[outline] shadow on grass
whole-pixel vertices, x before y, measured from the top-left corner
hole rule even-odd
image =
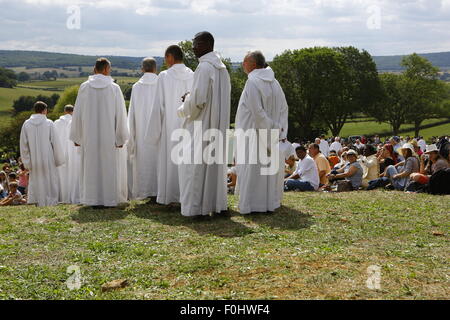
[[[260,213],[244,215],[243,217],[247,220],[259,225],[263,225],[274,229],[289,230],[297,230],[309,228],[313,224],[311,215],[303,213],[295,209],[284,206],[280,206],[282,207],[278,209],[273,213],[268,213],[260,214]]]
[[[185,217],[180,214],[181,210],[180,205],[175,205],[165,206],[147,202],[137,206],[130,210],[135,216],[144,219],[148,219],[158,223],[173,226],[183,226],[191,229],[201,235],[212,235],[226,238],[241,237],[254,232],[252,229],[240,223],[236,222],[231,219],[231,216],[237,214],[231,211],[229,216],[213,217]]]
[[[200,218],[184,217],[180,214],[180,205],[165,206],[147,202],[131,209],[129,212],[142,219],[148,219],[163,224],[173,226],[184,226],[193,230],[199,234],[204,235],[213,235],[226,238],[235,237],[240,237],[256,232],[253,228],[247,226],[232,219],[232,217],[241,216],[254,223],[276,229],[291,230],[296,230],[306,228],[312,225],[311,216],[302,213],[294,209],[283,207],[271,214],[259,214],[243,216],[236,211],[230,209],[229,215],[225,216]]]
[[[102,222],[121,220],[126,218],[129,214],[129,211],[126,209],[130,206],[127,204],[122,204],[117,207],[113,208],[95,209],[90,206],[83,206],[76,209],[76,212],[71,214],[71,219],[79,223]]]

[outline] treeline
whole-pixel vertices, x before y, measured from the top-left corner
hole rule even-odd
[[[0,50],[0,66],[5,67],[51,68],[58,68],[76,66],[92,66],[94,61],[101,56],[93,56],[45,52],[35,51],[21,51],[17,50],[13,51],[7,50]],[[104,56],[110,60],[114,67],[129,69],[133,69],[140,65],[143,58],[137,57],[109,56]],[[164,59],[160,57],[155,57],[159,68],[162,64]]]

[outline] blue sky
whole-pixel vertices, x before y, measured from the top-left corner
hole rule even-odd
[[[198,31],[207,30],[213,33],[216,39],[216,49],[234,61],[240,61],[247,51],[261,49],[269,59],[287,49],[295,49],[314,46],[338,46],[351,45],[368,50],[372,55],[383,55],[450,51],[450,0],[401,0],[397,1],[373,0],[258,0],[236,1],[214,0],[101,0],[97,1],[77,0],[0,0],[0,49],[34,50],[99,55],[162,56],[167,46],[192,37]],[[80,7],[80,29],[67,29],[67,21],[71,15],[66,11],[73,5]]]

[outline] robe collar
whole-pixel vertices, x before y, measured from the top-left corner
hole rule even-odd
[[[152,85],[156,84],[157,78],[158,77],[157,75],[153,73],[147,73],[149,72],[143,74],[143,75],[138,82],[141,84],[148,85]]]
[[[29,119],[30,123],[37,126],[42,124],[43,123],[47,121],[47,116],[43,114],[32,114]]]
[[[221,57],[218,52],[213,51],[206,54],[199,58],[199,61],[200,63],[205,62],[209,63],[218,69],[225,69],[226,67],[223,63],[221,59]]]
[[[106,76],[102,74],[97,74],[89,76],[88,82],[90,86],[97,89],[104,88],[105,88],[113,83],[113,80],[111,76]]]
[[[251,72],[248,74],[249,79],[262,79],[260,80],[271,82],[275,80],[275,78],[273,70],[269,67],[265,68],[257,69],[255,69]]]

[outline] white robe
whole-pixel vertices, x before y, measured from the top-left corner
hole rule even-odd
[[[202,141],[202,137],[194,136],[195,122],[201,121],[200,126],[204,134],[209,129],[216,129],[220,131],[223,137],[226,137],[226,132],[230,124],[230,96],[231,90],[230,79],[227,69],[216,52],[211,52],[199,58],[199,64],[194,75],[194,81],[191,93],[186,99],[184,104],[178,110],[178,115],[185,119],[183,125],[190,133],[191,138],[186,148],[191,150],[191,154],[194,155],[194,141]],[[225,142],[223,144],[223,158],[220,163],[208,164],[203,161],[201,163],[183,164],[179,165],[181,212],[185,216],[207,215],[214,212],[219,212],[227,210],[227,190],[226,179],[227,167]],[[203,142],[201,151],[209,144]]]
[[[332,143],[329,149],[329,151],[333,151],[332,150],[336,151],[337,154],[342,148],[342,146],[340,142],[336,141]]]
[[[178,165],[171,160],[171,153],[177,142],[171,140],[171,133],[182,127],[182,121],[177,115],[177,110],[182,103],[182,96],[191,90],[193,82],[194,72],[183,64],[176,64],[167,70],[160,73],[158,80],[155,101],[150,120],[147,132],[147,136],[152,144],[158,147],[159,160],[158,173],[158,187],[157,202],[161,204],[168,204],[176,202],[180,202],[180,187],[178,169]]]
[[[251,129],[264,129],[268,130],[275,129],[279,130],[279,140],[286,139],[288,127],[288,106],[282,89],[275,77],[271,68],[264,69],[255,69],[249,75],[240,100],[236,116],[236,129],[242,129],[245,131]],[[253,212],[262,212],[273,211],[281,206],[281,202],[283,193],[283,184],[284,162],[285,159],[284,148],[276,150],[280,154],[277,173],[272,175],[261,175],[261,168],[266,167],[261,165],[261,163],[253,164],[248,163],[250,150],[248,146],[246,149],[246,164],[237,164],[237,174],[240,187],[239,209],[241,214],[247,214]],[[261,134],[258,130],[256,134]]]
[[[57,167],[61,166],[64,162],[64,151],[56,132],[54,123],[42,114],[34,114],[23,124],[20,137],[20,149],[22,161],[26,169],[30,170],[28,190],[28,203],[40,206],[50,206],[58,204],[59,196],[59,180],[57,171]]]
[[[120,146],[124,146],[129,138],[125,102],[120,87],[114,83],[111,77],[99,74],[95,74],[80,86],[74,110],[70,135],[70,139],[81,146],[81,174],[80,178],[81,190],[81,204],[93,206],[99,205],[108,206],[114,206],[127,200],[127,168],[126,163],[127,155],[126,148],[117,148]]]
[[[62,144],[64,151],[65,164],[57,168],[60,182],[60,197],[59,201],[62,203],[79,203],[79,196],[80,154],[79,147],[75,147],[74,143],[69,139],[72,117],[70,114],[62,115],[58,120],[55,121],[55,126],[57,134]]]
[[[129,178],[132,183],[131,194],[131,198],[140,200],[157,195],[158,148],[155,146],[145,142],[145,136],[153,106],[156,91],[156,87],[158,76],[153,73],[145,73],[138,82],[133,85],[128,117],[128,121],[130,132],[130,139],[127,146],[131,165],[132,176]]]
[[[330,156],[329,155],[329,145],[327,141],[321,139],[321,141],[319,147],[322,154],[326,157]]]

